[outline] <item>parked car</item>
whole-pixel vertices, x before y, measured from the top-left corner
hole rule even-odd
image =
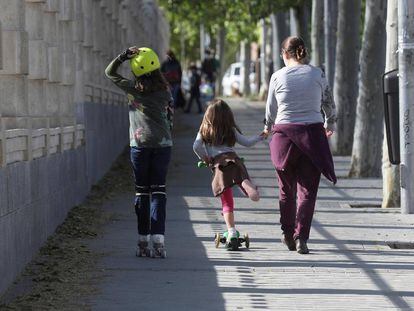
[[[243,85],[242,80],[244,73],[244,69],[241,62],[237,62],[231,64],[226,71],[224,75],[222,80],[223,94],[225,96],[239,95],[243,93],[244,89]],[[254,63],[252,63],[250,67],[249,79],[250,83],[250,89],[252,93],[256,92],[255,74],[254,67]]]

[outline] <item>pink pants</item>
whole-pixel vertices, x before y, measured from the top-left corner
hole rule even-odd
[[[234,208],[234,204],[232,188],[227,188],[220,196],[222,204],[222,213],[228,213],[233,212]]]

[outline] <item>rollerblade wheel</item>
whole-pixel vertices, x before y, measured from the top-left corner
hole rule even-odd
[[[245,247],[248,248],[249,248],[250,242],[248,234],[245,234],[244,237],[245,243]]]
[[[166,250],[165,251],[164,249],[160,251],[160,257],[162,258],[166,258],[167,257]]]
[[[147,257],[151,257],[151,250],[147,248],[145,251],[145,256]]]
[[[221,238],[220,233],[216,233],[215,238],[215,247],[218,248],[220,244]]]

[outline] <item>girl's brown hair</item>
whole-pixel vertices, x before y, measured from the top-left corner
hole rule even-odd
[[[136,82],[135,87],[138,91],[138,92],[146,94],[158,91],[164,90],[168,90],[170,88],[169,87],[168,83],[159,69],[158,69],[149,73],[136,77]]]
[[[289,56],[294,58],[298,61],[302,63],[308,62],[307,61],[308,51],[302,38],[295,36],[290,36],[285,39],[282,43],[282,52],[285,52],[289,54]]]
[[[227,145],[231,147],[235,145],[236,142],[235,129],[241,133],[241,132],[237,125],[236,125],[232,111],[226,102],[220,99],[216,99],[215,101],[208,106],[203,118],[199,131],[202,137],[203,142],[210,145]]]

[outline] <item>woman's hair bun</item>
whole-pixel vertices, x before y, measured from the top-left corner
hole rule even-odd
[[[296,36],[292,36],[287,38],[282,42],[282,49],[290,55],[290,56],[295,58],[296,60],[301,61],[307,58],[308,54],[305,44],[302,38]]]
[[[298,60],[300,60],[304,58],[306,58],[307,54],[307,50],[306,49],[303,45],[299,45],[296,49],[295,55]]]

